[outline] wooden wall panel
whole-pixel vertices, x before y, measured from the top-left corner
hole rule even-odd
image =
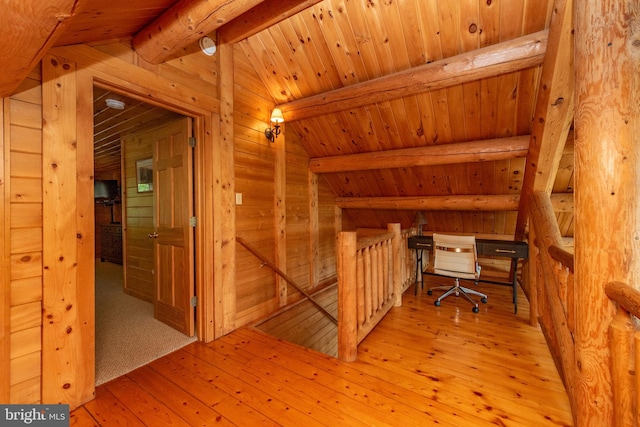
[[[262,137],[262,141],[246,140],[239,137],[240,131],[236,131],[234,160],[236,173],[235,180],[236,192],[242,194],[242,205],[236,206],[236,226],[237,234],[245,239],[266,258],[275,262],[275,214],[274,210],[275,194],[274,172],[275,152],[268,144],[266,138]],[[278,306],[275,275],[269,268],[262,268],[260,261],[242,247],[237,247],[236,252],[237,261],[236,288],[238,317],[242,317],[241,312],[270,301],[274,308]],[[241,117],[236,117],[235,123],[237,128],[250,125]]]
[[[307,292],[311,292],[318,283],[310,283],[311,277],[310,271],[313,266],[310,252],[312,236],[310,228],[312,215],[310,203],[308,168],[309,156],[300,145],[295,143],[295,139],[287,139],[286,148],[286,205],[287,209],[286,218],[287,260],[287,274],[295,280],[297,284]],[[301,294],[295,289],[289,287],[288,304],[301,298]]]
[[[236,233],[245,240],[256,250],[285,272],[287,267],[278,265],[276,238],[277,223],[275,206],[276,196],[276,155],[275,146],[268,141],[264,135],[272,103],[262,97],[265,91],[247,59],[234,48],[234,150],[235,192],[242,195],[242,205],[236,205]],[[236,259],[236,326],[240,326],[268,315],[280,306],[279,279],[272,270],[263,266],[259,260],[242,246],[237,245],[235,253]]]
[[[236,207],[236,228],[238,236],[246,240],[266,257],[271,260],[299,286],[308,291],[321,284],[332,281],[335,276],[335,197],[325,180],[321,180],[319,195],[314,196],[309,177],[308,154],[296,136],[287,134],[285,123],[283,136],[275,144],[268,142],[264,136],[273,103],[245,53],[251,47],[235,48],[235,62],[234,135],[235,191],[242,194],[243,204]],[[292,285],[286,285],[286,291],[279,289],[278,278],[271,270],[263,267],[257,259],[242,247],[236,249],[237,272],[236,276],[237,308],[238,325],[264,317],[279,307],[299,300],[302,296]],[[284,160],[276,161],[278,145],[284,141]],[[281,189],[276,178],[280,173],[285,175],[285,187]],[[312,209],[318,219],[319,227],[311,227]],[[284,221],[277,216],[282,203],[286,212]],[[278,253],[278,244],[286,243],[286,254]],[[282,35],[278,31],[270,36],[278,40]],[[274,169],[283,164],[284,171]]]
[[[337,280],[336,249],[336,242],[337,234],[335,216],[335,195],[322,175],[318,180],[318,241],[317,258],[319,265],[316,266],[317,276],[317,280],[319,284],[328,283],[332,283]]]
[[[5,201],[8,228],[4,253],[4,289],[9,292],[10,297],[4,300],[4,310],[9,313],[8,322],[3,321],[3,326],[10,330],[10,338],[3,342],[8,346],[10,361],[4,377],[10,378],[10,388],[3,391],[0,395],[7,397],[6,402],[40,403],[40,393],[42,348],[41,344],[42,306],[42,221],[43,215],[42,198],[42,96],[40,66],[36,68],[5,103],[7,107],[3,121],[6,126],[4,154],[6,152]]]
[[[153,212],[153,193],[138,193],[137,188],[136,161],[153,157],[152,139],[146,134],[137,134],[123,138],[124,187],[123,191],[125,215],[125,220],[123,230],[124,253],[126,266],[124,291],[129,294],[152,303],[154,291],[153,271],[154,267],[153,256],[153,241],[146,236],[154,231]]]

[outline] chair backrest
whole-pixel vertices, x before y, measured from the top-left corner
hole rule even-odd
[[[454,277],[465,279],[479,279],[479,270],[477,260],[476,240],[474,235],[450,235],[434,233],[433,238],[435,252],[434,273]]]

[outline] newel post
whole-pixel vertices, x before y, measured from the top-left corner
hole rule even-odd
[[[575,304],[576,333],[575,337],[576,359],[576,426],[613,425],[612,377],[610,370],[611,361],[608,328],[614,317],[614,305],[605,295],[605,285],[611,281],[619,281],[638,286],[637,273],[640,269],[640,202],[640,167],[640,114],[640,21],[640,3],[635,1],[593,0],[575,2],[575,70],[576,74],[575,153]]]
[[[392,275],[393,285],[393,291],[395,299],[394,306],[402,306],[402,279],[403,261],[401,244],[403,244],[402,240],[401,227],[401,223],[393,223],[388,225],[387,229],[394,234],[392,242],[392,252],[393,271]]]
[[[354,361],[357,356],[357,303],[356,262],[357,240],[355,232],[341,232],[338,234],[337,261],[338,291],[338,357],[344,361]]]

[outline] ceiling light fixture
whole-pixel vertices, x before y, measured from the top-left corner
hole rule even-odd
[[[216,46],[214,41],[209,37],[205,36],[199,40],[199,45],[203,53],[208,56],[212,56],[215,54],[216,50]]]
[[[281,133],[280,125],[279,124],[284,122],[284,118],[282,113],[279,108],[274,108],[271,115],[270,121],[274,124],[273,128],[267,128],[265,131],[265,136],[270,142],[274,142],[275,138]]]
[[[107,107],[119,110],[123,110],[125,107],[125,103],[122,101],[111,98],[107,98],[105,101]]]

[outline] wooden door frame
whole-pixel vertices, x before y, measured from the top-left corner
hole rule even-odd
[[[80,283],[90,280],[95,271],[95,259],[90,260],[94,253],[95,237],[85,218],[94,211],[93,199],[90,195],[93,176],[93,139],[92,94],[94,85],[125,93],[129,96],[193,118],[193,128],[197,142],[194,155],[195,213],[199,220],[195,235],[196,291],[199,303],[196,309],[196,333],[199,340],[207,342],[216,338],[221,326],[214,323],[223,311],[223,298],[214,298],[214,293],[229,293],[234,284],[225,285],[219,278],[229,274],[223,262],[228,253],[222,242],[229,239],[221,235],[235,235],[235,230],[224,230],[221,224],[221,215],[213,215],[213,207],[217,206],[226,211],[232,208],[233,185],[224,186],[231,178],[224,176],[218,163],[233,156],[233,145],[217,144],[220,133],[220,103],[218,99],[162,77],[154,73],[84,45],[54,48],[43,60],[43,68],[48,70],[47,75],[64,82],[44,81],[48,95],[44,98],[49,105],[43,105],[46,120],[52,119],[48,131],[43,133],[43,144],[58,144],[59,134],[55,131],[75,132],[77,149],[75,167],[77,171],[72,197],[75,203],[75,229],[62,231],[77,241],[75,272],[67,289],[73,298],[44,300],[45,316],[71,309],[70,299],[76,304],[72,321],[77,328],[65,327],[78,333],[60,338],[61,321],[56,329],[44,325],[55,321],[43,318],[43,358],[59,361],[43,367],[42,384],[42,400],[68,403],[74,408],[92,399],[95,392],[95,352],[86,349],[95,348],[94,289]],[[74,92],[75,101],[56,98],[58,91]],[[43,229],[54,229],[59,224],[49,224],[45,221]],[[43,246],[51,245],[54,253],[59,252],[53,243],[45,240]],[[50,196],[49,203],[58,204],[55,193]],[[50,159],[43,159],[45,170]],[[74,364],[64,364],[65,360],[74,360]]]

